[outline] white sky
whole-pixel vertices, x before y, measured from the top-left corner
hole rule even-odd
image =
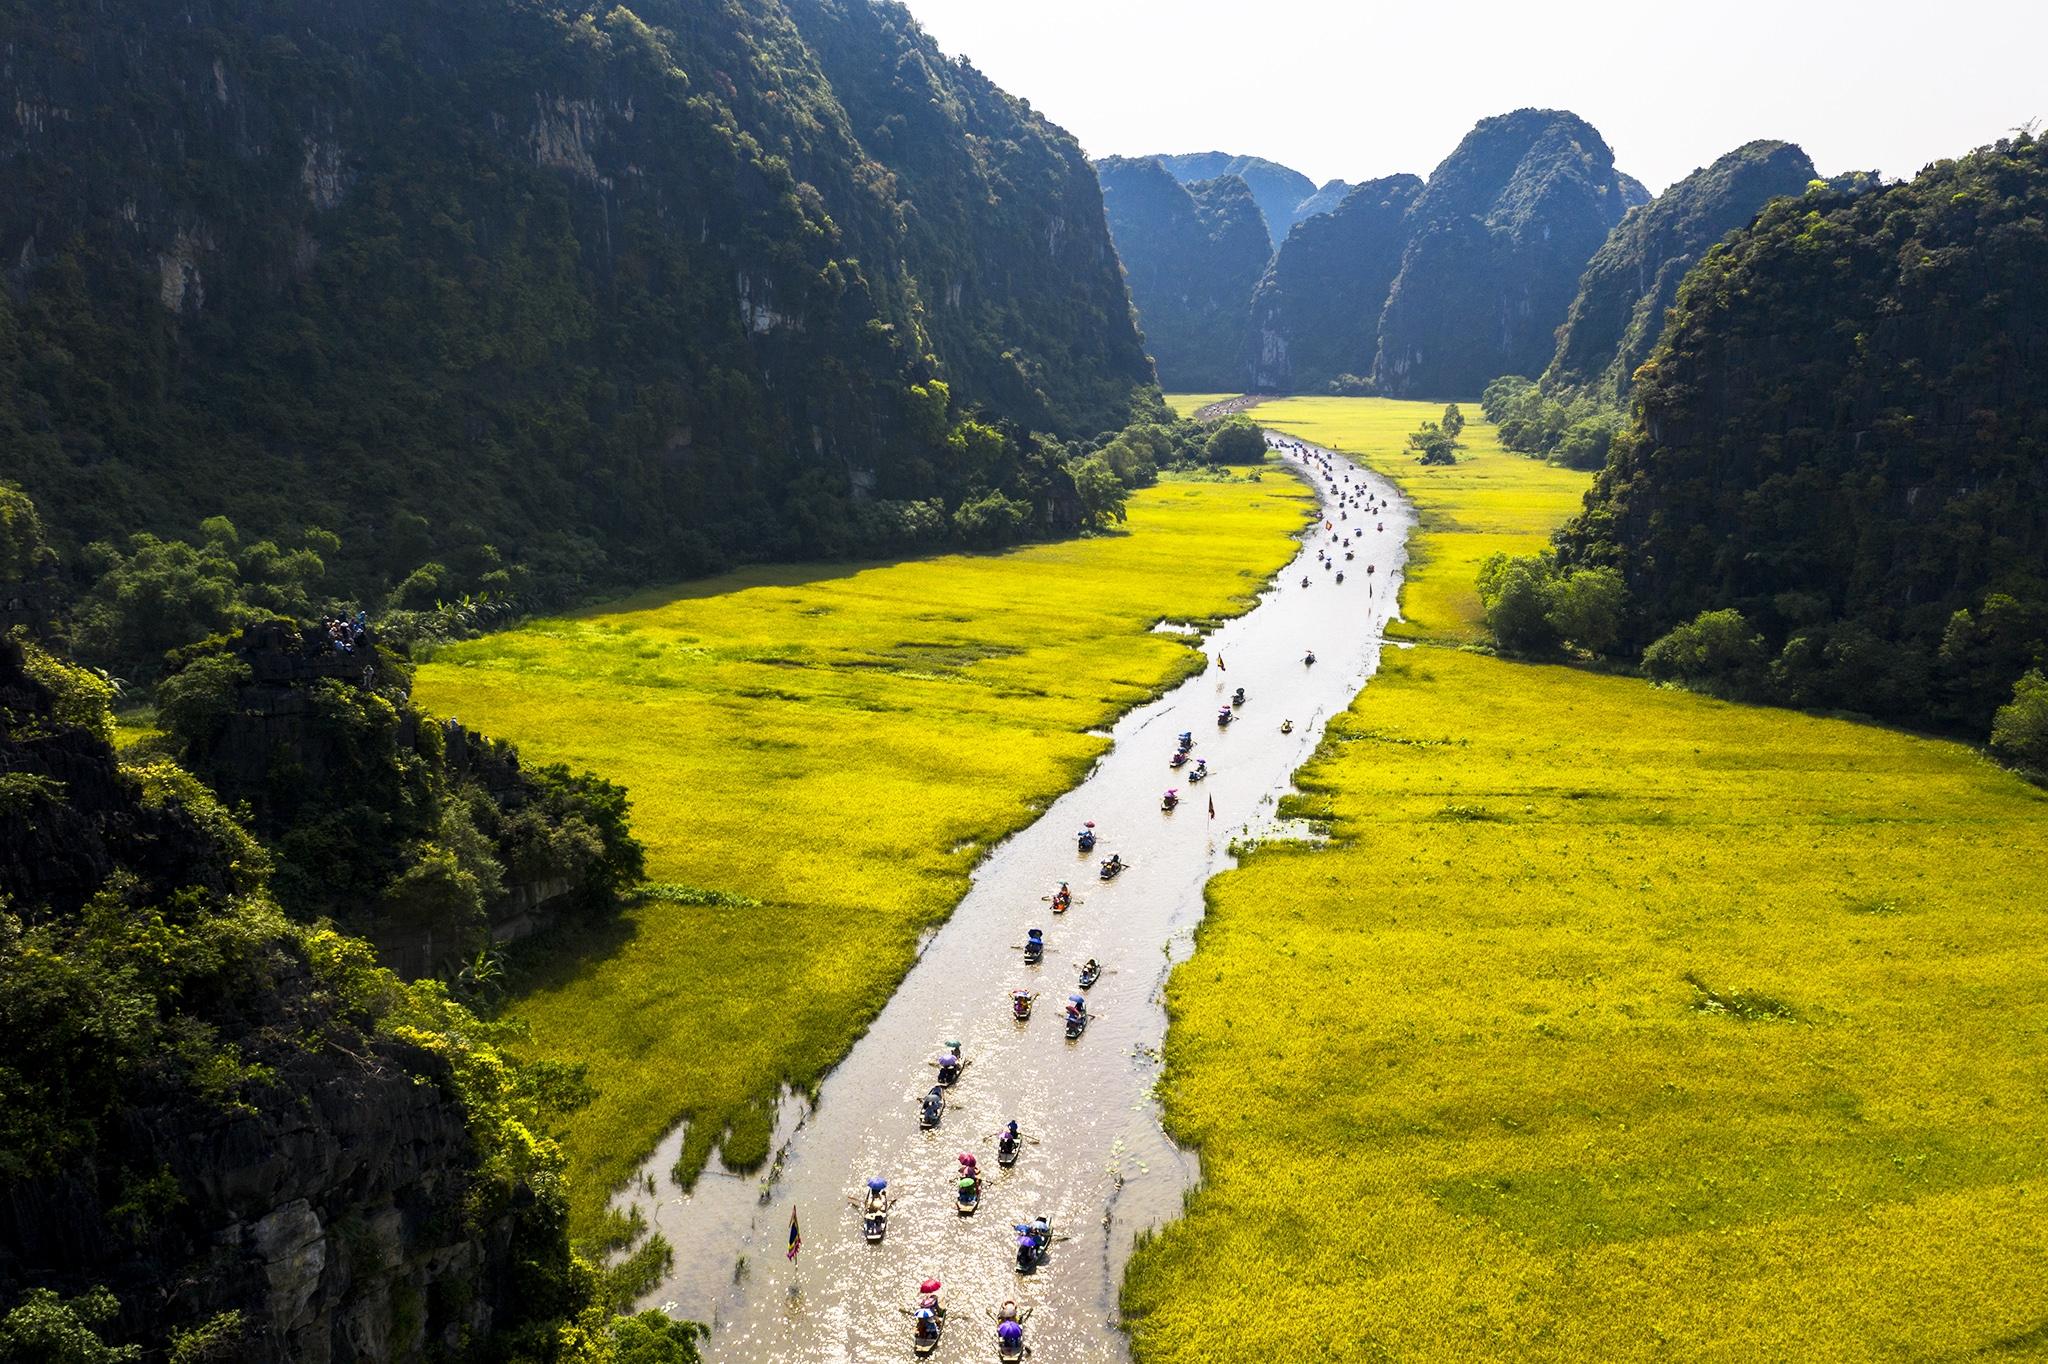
[[[2040,0],[1944,0],[1910,5],[1891,0],[1521,0],[1515,4],[1451,0],[905,0],[935,39],[1075,134],[1091,156],[1213,150],[1266,157],[1296,167],[1318,183],[1337,176],[1352,181],[1403,171],[1425,176],[1479,117],[1527,106],[1570,108],[1604,134],[1622,168],[1657,190],[1745,141],[1765,136],[1801,143],[1824,173],[1873,168],[1895,178],[1999,137],[2024,120],[2048,116],[2048,4]]]

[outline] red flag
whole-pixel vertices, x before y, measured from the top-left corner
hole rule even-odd
[[[797,1259],[802,1243],[796,1210],[792,1209],[792,1213],[788,1236],[787,1258],[793,1262]]]
[[[1212,819],[1216,817],[1216,812],[1213,799],[1213,794],[1208,799],[1208,816]]]

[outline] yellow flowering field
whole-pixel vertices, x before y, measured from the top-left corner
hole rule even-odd
[[[2048,1346],[2048,799],[1964,746],[1426,643],[1389,659],[1302,776],[1299,812],[1328,820],[1330,845],[1265,847],[1213,884],[1195,955],[1172,977],[1165,1099],[1176,1134],[1201,1146],[1205,1183],[1130,1268],[1123,1305],[1140,1364],[1220,1360],[1840,1360],[2034,1357]],[[1312,399],[1261,408],[1263,421],[1378,458],[1422,503],[1430,533],[1408,600],[1428,603],[1421,634],[1455,640],[1478,551],[1458,534],[1542,542],[1531,508],[1574,504],[1540,486],[1584,477],[1494,464],[1424,472],[1391,452],[1430,407]]]
[[[1151,631],[1159,620],[1208,621],[1240,612],[1291,552],[1312,501],[1295,478],[1270,470],[1259,481],[1171,480],[1135,495],[1122,532],[994,554],[950,555],[886,566],[789,566],[749,569],[445,648],[418,670],[417,696],[428,709],[517,742],[530,762],[565,761],[625,784],[652,879],[687,891],[631,910],[617,932],[559,955],[525,981],[511,1011],[531,1027],[537,1054],[586,1062],[599,1095],[568,1130],[578,1229],[587,1231],[606,1197],[679,1119],[691,1119],[686,1176],[722,1141],[727,1162],[745,1167],[767,1154],[771,1100],[781,1084],[810,1087],[862,1031],[909,965],[919,933],[942,920],[963,894],[976,859],[1084,773],[1107,744],[1088,733],[1200,666],[1184,638]]]

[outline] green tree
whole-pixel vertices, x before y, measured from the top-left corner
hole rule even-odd
[[[1425,465],[1450,465],[1456,462],[1456,444],[1437,422],[1424,421],[1416,432],[1410,433],[1407,439],[1408,448],[1418,452],[1416,461]]]
[[[1068,467],[1082,505],[1083,524],[1087,529],[1100,530],[1126,519],[1127,489],[1106,459],[1098,455],[1071,462]]]
[[[1733,697],[1754,694],[1759,688],[1767,655],[1763,639],[1737,609],[1706,610],[1690,622],[1676,628],[1650,645],[1643,655],[1642,669],[1652,680],[1675,683]]]
[[[0,1364],[128,1364],[141,1358],[140,1347],[107,1345],[98,1331],[113,1320],[119,1311],[119,1301],[103,1287],[68,1300],[45,1288],[31,1289],[0,1321]]]
[[[1461,435],[1466,423],[1459,405],[1453,401],[1445,408],[1440,425],[1444,434],[1455,443]]]
[[[1561,641],[1549,611],[1556,568],[1548,555],[1515,557],[1496,553],[1482,565],[1477,583],[1486,625],[1503,653],[1538,657],[1555,651]]]
[[[1238,415],[1217,423],[1208,437],[1204,449],[1204,457],[1208,463],[1218,465],[1262,464],[1268,455],[1263,430],[1248,418]]]
[[[1546,618],[1559,637],[1589,652],[1599,655],[1611,647],[1621,635],[1626,594],[1624,582],[1619,572],[1609,568],[1584,568],[1568,573],[1561,572],[1553,579],[1548,592]]]
[[[1576,421],[1559,437],[1554,453],[1558,463],[1575,470],[1598,470],[1605,465],[1618,429],[1619,419],[1617,414],[1604,413]]]
[[[2014,686],[2011,701],[1996,712],[1990,737],[1993,751],[2012,762],[2041,771],[2048,771],[2048,676],[2037,668],[2025,673]]]
[[[55,556],[49,546],[41,520],[33,501],[15,484],[0,479],[0,585],[33,582],[55,567]]]

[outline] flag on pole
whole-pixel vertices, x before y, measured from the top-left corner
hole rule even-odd
[[[1213,798],[1213,794],[1208,797],[1208,815],[1210,819],[1215,819],[1216,813]]]
[[[796,1210],[792,1209],[792,1213],[788,1235],[788,1247],[786,1253],[787,1258],[793,1262],[797,1259],[802,1243]]]

